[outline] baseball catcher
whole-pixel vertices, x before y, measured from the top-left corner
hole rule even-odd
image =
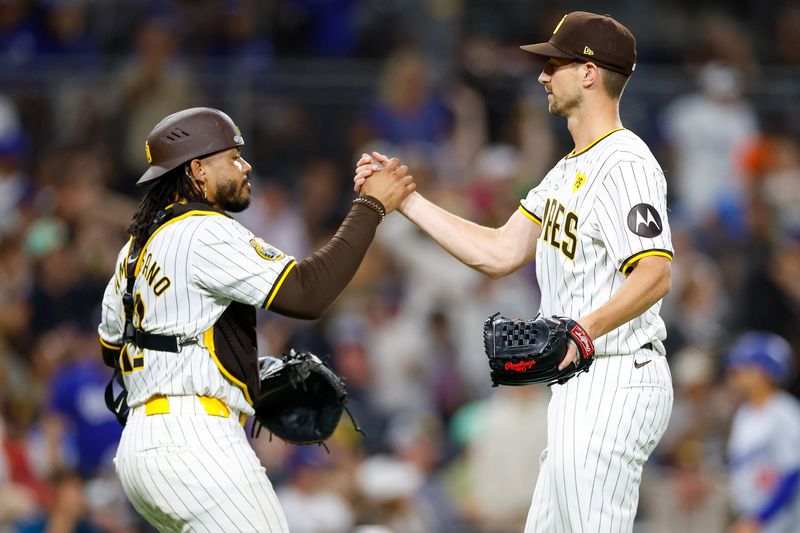
[[[516,386],[536,383],[563,384],[578,373],[588,371],[593,361],[594,347],[590,337],[576,321],[565,317],[539,317],[531,320],[509,319],[496,313],[487,318],[484,324],[484,341],[486,354],[489,360],[491,379],[494,387],[500,384]],[[578,360],[559,371],[559,366],[567,352],[569,342],[574,342],[578,351]]]
[[[352,415],[346,407],[347,393],[342,379],[325,365],[317,356],[309,352],[299,352],[291,351],[280,358],[266,356],[259,358],[260,394],[253,404],[256,422],[253,427],[253,434],[257,435],[264,426],[272,434],[289,443],[305,445],[310,444],[322,444],[336,429],[343,411],[347,412],[356,430],[361,432]]]

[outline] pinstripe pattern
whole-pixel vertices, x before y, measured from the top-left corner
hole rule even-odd
[[[634,368],[632,356],[602,356],[596,360],[590,372],[582,374],[563,385],[555,385],[548,411],[548,440],[525,529],[526,533],[578,532],[593,533],[631,532],[638,503],[638,489],[644,464],[665,431],[671,411],[673,400],[671,378],[665,357],[647,349],[636,353],[638,360],[653,360],[641,369]]]
[[[673,251],[666,207],[666,182],[660,167],[643,141],[630,131],[619,130],[601,140],[589,150],[561,160],[521,203],[525,210],[542,220],[543,228],[536,254],[536,270],[542,293],[541,313],[545,315],[561,315],[575,317],[587,314],[606,302],[625,280],[625,275],[619,270],[625,261],[644,251],[661,250],[670,255]],[[666,328],[659,315],[661,303],[659,302],[638,317],[610,332],[594,343],[598,354],[631,354],[648,342],[654,342],[656,349],[663,353],[662,340],[666,338]],[[548,226],[544,210],[549,200],[564,206],[564,212],[574,212],[577,216],[577,241],[574,258],[569,258],[561,249],[543,241],[552,233],[565,240],[562,227],[556,230]],[[664,230],[655,238],[646,238],[629,231],[626,218],[632,207],[641,203],[651,204],[660,214]],[[581,187],[573,191],[577,173],[582,172],[587,178]],[[558,224],[564,226],[564,217],[558,217]]]
[[[249,415],[252,411],[241,390],[222,375],[203,343],[202,334],[214,325],[232,300],[261,307],[281,272],[295,260],[289,256],[273,261],[262,259],[249,242],[254,235],[236,221],[220,216],[194,216],[164,227],[154,235],[146,251],[153,256],[152,262],[162,267],[159,274],[168,276],[173,284],[161,295],[157,297],[140,272],[133,291],[140,291],[146,311],[141,328],[149,332],[178,336],[183,339],[197,339],[197,344],[185,346],[178,354],[144,349],[145,367],[125,376],[129,405],[137,406],[155,394],[172,395],[195,394],[220,398],[228,405]],[[99,329],[100,337],[108,342],[121,344],[124,316],[119,288],[124,286],[124,279],[119,283],[119,273],[109,283],[103,299],[102,320]],[[118,264],[124,263],[128,248],[127,244],[119,254]]]
[[[140,293],[144,310],[141,329],[153,333],[178,336],[182,341],[192,341],[177,353],[143,350],[128,345],[131,355],[143,355],[144,366],[123,375],[133,413],[122,435],[115,462],[123,487],[137,511],[160,531],[234,532],[288,532],[284,515],[265,472],[238,422],[239,413],[254,413],[241,388],[226,378],[211,356],[203,333],[210,330],[233,300],[261,308],[281,273],[295,260],[278,252],[275,260],[265,259],[250,242],[254,235],[234,220],[221,216],[201,216],[197,214],[167,223],[154,233],[143,253],[133,292]],[[118,269],[104,293],[99,334],[104,343],[122,344],[124,313],[121,299],[125,284],[124,266],[128,250],[127,244],[118,255]],[[233,412],[228,419],[208,415],[196,400],[198,395],[221,399]],[[168,396],[171,413],[143,417],[143,402],[156,395]],[[155,279],[169,278],[169,287],[158,294]]]
[[[123,433],[115,462],[117,471],[127,495],[138,512],[160,531],[253,532],[285,532],[288,527],[276,496],[263,468],[247,440],[243,429],[234,416],[224,418],[209,416],[200,409],[198,404],[198,414],[162,415],[133,417]]]
[[[672,386],[662,342],[667,332],[660,315],[660,301],[639,316],[594,341],[598,357],[590,371],[553,388],[548,411],[548,440],[525,529],[526,533],[602,533],[631,532],[636,511],[642,467],[665,430],[672,407]],[[590,149],[563,158],[520,204],[543,229],[536,250],[536,271],[542,295],[541,314],[581,317],[604,305],[624,283],[626,265],[649,254],[673,256],[666,206],[666,183],[660,167],[645,144],[628,130],[618,130],[595,142]],[[648,204],[661,217],[661,234],[644,238],[645,231],[633,231],[628,224],[629,213],[639,204]],[[638,369],[634,367],[634,356],[651,362]],[[651,342],[655,351],[641,348]]]

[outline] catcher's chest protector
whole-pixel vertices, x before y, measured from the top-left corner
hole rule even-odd
[[[212,328],[215,353],[217,361],[223,369],[246,387],[246,396],[252,399],[258,396],[260,382],[258,364],[256,326],[256,307],[233,301],[219,318]],[[117,418],[122,425],[126,424],[128,414],[127,395],[119,366],[119,360],[113,359],[115,371],[105,390],[105,400],[107,407]],[[152,235],[158,228],[178,216],[194,210],[214,212],[229,216],[227,213],[204,204],[189,203],[179,204],[161,212],[148,231],[148,236]],[[152,343],[164,343],[172,345],[167,351],[178,352],[177,337],[155,335],[137,329],[138,336]],[[133,275],[128,275],[126,298],[132,300]],[[132,311],[126,303],[126,334],[132,327],[131,319]],[[136,263],[129,258],[128,272],[134,272],[132,265]],[[122,390],[115,398],[115,384]],[[159,345],[154,344],[152,348],[167,349]]]

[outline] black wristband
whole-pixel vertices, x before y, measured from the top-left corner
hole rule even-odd
[[[382,222],[386,214],[386,210],[382,203],[377,199],[371,196],[367,195],[361,195],[352,201],[355,204],[362,204],[368,207],[378,213]]]

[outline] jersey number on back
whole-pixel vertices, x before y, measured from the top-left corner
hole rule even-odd
[[[120,353],[120,367],[123,374],[129,374],[136,370],[144,369],[144,357],[142,352],[137,349],[139,348],[131,343],[127,343],[123,347]],[[134,315],[132,318],[134,327],[141,328],[142,323],[145,312],[145,307],[142,298],[141,293],[137,291],[134,296]]]

